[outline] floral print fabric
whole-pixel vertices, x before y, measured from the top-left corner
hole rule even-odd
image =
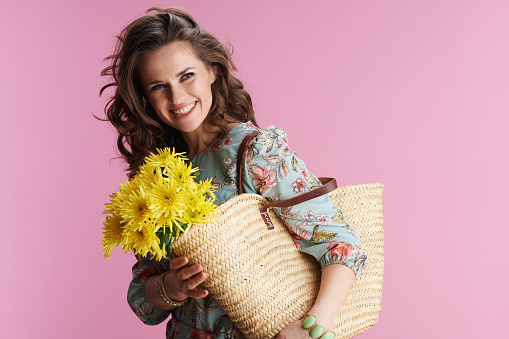
[[[246,135],[255,131],[261,132],[249,143],[244,156],[243,182],[245,193],[259,193],[271,201],[287,199],[321,186],[320,182],[307,168],[304,163],[288,145],[287,134],[283,129],[273,126],[261,130],[248,122],[234,127],[227,136],[208,153],[200,153],[190,158],[193,165],[200,168],[199,180],[213,177],[213,182],[218,187],[216,204],[222,203],[238,194],[236,161],[238,149],[242,140]],[[298,249],[315,257],[323,269],[330,264],[341,264],[350,267],[358,277],[368,264],[368,258],[362,252],[360,239],[355,229],[348,224],[339,208],[334,205],[327,194],[294,206],[274,209],[287,227]],[[201,300],[191,300],[184,305],[171,311],[160,310],[147,300],[144,292],[145,284],[149,277],[169,270],[169,260],[164,260],[159,262],[140,257],[133,267],[133,276],[128,293],[128,302],[134,312],[144,323],[153,325],[161,323],[171,314],[172,318],[167,325],[166,338],[244,338],[240,332],[213,298],[209,296]]]

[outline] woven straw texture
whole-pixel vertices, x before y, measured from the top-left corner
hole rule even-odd
[[[194,227],[172,244],[172,249],[176,256],[187,256],[192,263],[200,263],[209,277],[204,285],[245,335],[249,338],[273,338],[286,326],[303,317],[312,306],[318,292],[320,280],[320,267],[315,258],[298,251],[286,228],[273,211],[268,212],[275,226],[274,230],[267,230],[258,210],[268,201],[257,194],[246,193],[231,199],[222,205],[217,216],[208,224]],[[336,205],[340,207],[348,221],[356,228],[363,244],[363,250],[371,262],[361,276],[356,279],[351,291],[336,320],[334,331],[337,339],[352,338],[376,323],[381,306],[384,258],[384,238],[382,204],[383,185],[378,183],[340,187],[329,194]]]

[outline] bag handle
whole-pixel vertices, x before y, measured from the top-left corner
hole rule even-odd
[[[238,193],[239,195],[245,192],[244,191],[244,190],[242,182],[242,178],[243,164],[244,156],[248,142],[255,138],[259,133],[258,131],[249,134],[245,136],[240,145],[239,148],[237,156],[237,162],[238,184]]]
[[[323,178],[319,178],[322,184],[322,186],[289,199],[270,202],[262,206],[260,210],[262,217],[269,231],[275,228],[268,214],[268,209],[272,207],[290,207],[312,199],[331,192],[338,188],[336,179],[332,178]],[[248,142],[257,136],[260,132],[254,132],[245,136],[239,147],[237,158],[238,188],[239,195],[245,192],[244,191],[242,181],[242,172],[244,156]]]

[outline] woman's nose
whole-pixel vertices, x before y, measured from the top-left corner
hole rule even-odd
[[[176,106],[183,104],[183,101],[185,94],[184,90],[179,86],[172,86],[168,92],[168,98],[173,105]]]

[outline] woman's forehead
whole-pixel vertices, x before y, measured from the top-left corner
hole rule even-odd
[[[151,77],[162,72],[168,73],[172,76],[177,77],[179,73],[188,68],[195,68],[206,67],[197,56],[192,47],[189,43],[181,41],[176,41],[162,47],[157,50],[145,54],[140,61],[138,68],[141,76]]]

